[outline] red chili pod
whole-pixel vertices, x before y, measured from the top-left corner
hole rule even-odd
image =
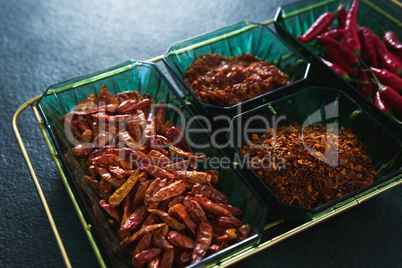
[[[373,41],[376,49],[377,54],[381,61],[384,67],[389,71],[401,77],[402,77],[402,65],[400,61],[394,54],[390,53],[382,43],[378,36],[374,35],[373,37]]]
[[[385,86],[379,90],[380,94],[380,97],[383,101],[386,106],[388,106],[398,119],[402,120],[402,96],[398,94],[395,90],[388,86]]]
[[[371,80],[371,78],[369,72],[365,71],[361,70],[363,71],[359,71],[358,76],[359,81],[363,83],[358,83],[358,87],[362,94],[364,95],[371,100],[372,100],[374,94],[376,90],[375,86],[374,85]]]
[[[298,39],[303,43],[307,43],[313,40],[319,35],[325,32],[335,19],[334,13],[330,12],[326,12],[319,16],[306,32],[301,36],[298,36]]]
[[[383,112],[386,114],[388,114],[390,111],[389,107],[387,107],[381,99],[380,94],[380,93],[378,90],[374,95],[374,101],[373,101],[376,107],[377,107]]]
[[[399,94],[402,94],[402,78],[399,77],[395,74],[388,71],[388,70],[371,67],[370,69],[377,78],[381,84],[386,85],[384,86],[389,86],[399,92]]]
[[[398,38],[398,37],[395,32],[391,31],[387,31],[383,36],[383,40],[387,48],[393,51],[397,51],[402,52],[402,43]]]
[[[355,55],[353,51],[341,43],[331,38],[327,37],[318,36],[317,38],[319,41],[321,45],[328,46],[338,50],[344,60],[345,60],[352,66],[359,66],[359,58]]]
[[[338,75],[346,80],[350,80],[351,79],[347,72],[342,68],[338,65],[334,63],[324,59],[325,58],[321,58],[322,61],[329,67],[338,74]]]
[[[348,12],[345,7],[341,6],[338,9],[337,20],[339,28],[343,29],[345,25],[347,14]]]
[[[359,4],[359,0],[354,0],[348,12],[346,19],[344,28],[345,30],[344,35],[344,39],[343,44],[351,50],[354,54],[359,56],[360,54],[361,46],[358,35],[357,20],[357,13]]]
[[[377,55],[376,52],[373,41],[373,37],[374,33],[373,34],[372,30],[365,26],[361,26],[358,31],[358,32],[362,47],[362,51],[361,56],[363,57],[367,57],[371,65],[372,66],[377,67],[378,65]]]
[[[344,29],[339,28],[335,28],[330,30],[329,30],[320,35],[321,36],[333,38],[333,39],[338,40],[342,39],[344,34]]]
[[[212,239],[213,228],[210,224],[206,223],[202,223],[198,226],[196,243],[193,252],[191,265],[201,260],[206,253],[208,249],[210,246]]]
[[[349,75],[353,75],[357,74],[358,70],[355,66],[351,65],[343,56],[339,51],[329,46],[328,48],[327,46],[326,52],[327,56],[337,65],[342,69]],[[344,75],[342,77],[346,78],[344,76]]]

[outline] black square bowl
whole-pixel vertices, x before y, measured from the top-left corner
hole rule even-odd
[[[227,140],[230,145],[230,158],[250,181],[269,207],[279,205],[284,218],[297,223],[311,220],[320,213],[330,210],[345,201],[379,184],[402,174],[402,149],[401,136],[397,137],[341,90],[323,87],[311,86],[292,94],[236,116],[232,121],[230,128],[226,136]],[[272,128],[276,129],[275,124],[282,126],[287,126],[295,122],[304,127],[314,123],[319,123],[325,126],[331,125],[338,130],[342,128],[350,129],[356,136],[368,149],[368,154],[377,173],[374,182],[346,195],[313,209],[309,209],[294,205],[289,205],[281,202],[252,168],[246,164],[246,159],[240,153],[241,148],[250,140],[253,133],[261,134],[267,132]],[[336,162],[335,167],[340,163]]]
[[[128,61],[104,70],[55,85],[49,87],[37,104],[40,113],[53,144],[60,156],[69,185],[82,211],[78,216],[83,218],[92,225],[93,242],[94,251],[100,253],[100,265],[111,267],[130,267],[130,261],[126,252],[120,248],[116,230],[108,222],[108,216],[98,204],[100,197],[86,181],[82,179],[84,175],[89,175],[83,167],[80,159],[75,158],[71,151],[74,146],[68,138],[65,127],[61,122],[62,116],[72,110],[77,104],[91,93],[98,94],[101,87],[106,83],[110,93],[114,94],[125,91],[137,91],[142,94],[149,94],[158,104],[162,101],[169,105],[167,111],[167,119],[173,122],[176,126],[181,125],[183,131],[192,130],[186,134],[189,141],[200,146],[194,147],[194,153],[207,155],[203,162],[199,164],[200,169],[212,169],[219,170],[219,182],[215,187],[228,196],[231,204],[243,209],[244,212],[240,219],[251,226],[250,236],[246,239],[225,249],[207,257],[193,266],[199,267],[214,263],[255,244],[259,241],[265,222],[267,208],[254,191],[229,162],[224,166],[218,166],[209,160],[214,159],[222,159],[226,158],[225,154],[219,149],[212,146],[210,137],[203,129],[197,120],[191,120],[194,116],[177,93],[173,91],[171,85],[154,64],[137,61]]]
[[[306,83],[309,69],[309,63],[301,56],[289,47],[271,30],[267,27],[263,25],[245,22],[242,22],[171,45],[163,59],[169,71],[178,85],[181,94],[186,96],[188,102],[191,103],[196,112],[205,114],[210,117],[218,115],[224,115],[232,117],[242,111],[248,110],[258,106],[274,98],[288,94],[293,90],[297,90],[300,86]],[[184,74],[186,70],[196,58],[207,53],[215,53],[229,57],[244,53],[248,53],[253,55],[261,60],[267,61],[277,66],[280,70],[289,75],[293,83],[243,102],[227,107],[223,107],[204,103],[200,100],[183,80]]]

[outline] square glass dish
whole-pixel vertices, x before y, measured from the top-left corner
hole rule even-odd
[[[242,111],[250,109],[264,103],[269,100],[279,96],[283,96],[298,88],[306,82],[309,70],[309,63],[297,53],[286,45],[276,34],[264,25],[242,22],[171,45],[163,59],[169,71],[177,83],[181,93],[200,111],[196,111],[211,117],[218,115],[224,115],[232,117]],[[286,85],[250,99],[227,107],[209,104],[202,101],[184,81],[184,75],[187,69],[199,56],[205,55],[208,53],[214,53],[229,57],[245,53],[248,53],[263,61],[270,62],[282,71],[283,73],[288,74],[293,83]]]
[[[232,121],[230,129],[226,136],[231,145],[230,157],[242,171],[268,205],[279,204],[281,212],[285,219],[297,222],[302,222],[310,220],[321,212],[328,211],[340,205],[346,200],[352,198],[360,193],[394,177],[402,174],[402,145],[401,138],[394,135],[345,93],[341,90],[323,87],[311,86],[292,94],[236,116]],[[367,150],[367,154],[370,158],[377,175],[373,178],[373,182],[338,198],[331,198],[329,202],[309,209],[296,204],[289,205],[281,202],[272,189],[268,187],[257,172],[262,171],[261,176],[266,171],[279,171],[274,176],[286,178],[280,184],[275,184],[281,191],[289,196],[293,196],[293,186],[298,184],[297,179],[312,178],[312,172],[307,177],[304,172],[305,168],[316,159],[319,159],[325,168],[317,173],[318,180],[298,186],[302,194],[313,191],[325,190],[332,185],[327,180],[330,173],[337,174],[333,169],[345,170],[344,178],[356,176],[348,175],[348,161],[352,163],[354,157],[358,160],[358,156],[343,156],[346,150],[344,146],[334,142],[344,138],[346,134],[341,134],[341,128],[349,129]],[[310,143],[311,135],[289,137],[292,132],[284,132],[289,135],[283,140],[283,136],[272,134],[270,139],[274,141],[273,145],[264,145],[271,154],[260,154],[261,164],[253,167],[249,164],[252,158],[247,158],[246,152],[251,152],[251,156],[256,155],[249,149],[243,150],[248,141],[255,141],[253,134],[261,135],[270,131],[270,129],[276,130],[278,126],[289,126],[293,123],[297,123],[301,128],[303,133],[307,133],[308,127],[314,124],[321,124],[327,127],[321,146],[325,146],[325,150],[321,152],[314,142],[314,146]],[[296,154],[287,148],[284,152],[287,142],[300,153],[305,147],[309,152],[294,158],[288,158],[287,153]],[[338,185],[342,177],[337,178],[333,185]],[[290,141],[300,138],[299,145]],[[350,140],[353,149],[359,146]],[[302,171],[304,177],[295,174]],[[314,189],[308,189],[310,184]],[[332,197],[339,197],[333,193]],[[335,168],[326,170],[331,166]],[[329,137],[334,137],[331,142]],[[313,172],[317,172],[318,166]],[[256,140],[255,144],[260,145]]]
[[[355,82],[347,81],[326,65],[319,57],[327,58],[324,47],[314,40],[306,44],[299,41],[297,37],[303,35],[307,30],[319,16],[326,12],[333,12],[337,10],[339,4],[343,4],[348,11],[352,1],[340,0],[305,0],[282,6],[277,11],[274,21],[276,32],[288,43],[311,63],[311,77],[321,85],[331,87],[342,89],[353,98],[358,99],[359,103],[366,109],[376,118],[384,123],[388,128],[402,133],[402,126],[394,121],[387,119],[373,103],[369,98],[361,98],[358,96],[363,96]],[[402,40],[402,31],[398,30],[402,27],[402,9],[389,1],[379,0],[360,0],[359,3],[357,17],[357,25],[361,26],[365,26],[369,28],[382,39],[383,30],[391,30],[396,32],[400,40]],[[336,18],[330,28],[338,27],[338,22]],[[359,80],[357,75],[351,75],[354,80]]]
[[[98,205],[101,198],[94,189],[83,177],[90,174],[83,166],[84,158],[76,158],[72,152],[74,146],[62,119],[69,112],[78,104],[92,93],[98,96],[101,88],[106,84],[110,94],[137,91],[142,95],[146,94],[158,104],[162,102],[167,106],[166,119],[171,121],[176,127],[181,126],[183,131],[193,130],[185,134],[189,141],[196,141],[198,146],[193,148],[196,155],[205,154],[206,158],[201,162],[197,162],[199,170],[208,170],[213,169],[219,171],[219,182],[213,186],[227,196],[230,204],[242,209],[244,213],[237,217],[251,226],[249,236],[243,240],[206,257],[192,266],[197,267],[211,264],[259,242],[267,214],[267,207],[229,162],[226,166],[214,166],[210,159],[221,159],[226,157],[222,151],[212,146],[210,136],[201,127],[197,120],[189,120],[195,116],[173,89],[170,84],[157,67],[151,63],[135,61],[128,61],[104,70],[55,85],[49,87],[36,105],[44,122],[45,127],[60,157],[67,178],[81,209],[82,215],[78,215],[91,224],[95,242],[94,251],[99,252],[101,256],[100,265],[110,267],[130,267],[131,263],[127,250],[121,248],[116,226],[109,224],[110,216]]]

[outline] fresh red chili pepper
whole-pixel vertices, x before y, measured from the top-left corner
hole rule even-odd
[[[388,106],[395,115],[399,120],[402,120],[402,96],[397,93],[397,91],[392,88],[388,86],[384,86],[379,90],[380,94],[380,97],[383,101],[386,106]]]
[[[393,54],[389,52],[386,48],[381,42],[381,41],[377,35],[373,35],[373,40],[376,50],[377,54],[385,68],[386,69],[391,72],[394,73],[400,77],[402,77],[402,65],[398,58]]]
[[[383,40],[386,46],[389,50],[402,52],[402,43],[398,38],[398,37],[395,32],[391,31],[387,31],[383,36]]]
[[[374,74],[376,76],[380,83],[386,86],[389,86],[397,91],[402,95],[402,78],[399,77],[395,74],[388,71],[388,70],[371,67],[370,69]]]
[[[369,72],[362,70],[360,72],[359,70],[358,77],[359,81],[364,82],[358,84],[358,87],[362,94],[366,96],[368,99],[372,100],[374,94],[376,90],[376,89],[371,79],[370,74]]]
[[[360,56],[361,45],[359,39],[358,35],[357,20],[357,13],[359,4],[359,0],[354,0],[348,12],[345,23],[344,30],[345,28],[343,44],[356,54],[354,55]]]
[[[331,47],[339,51],[343,57],[351,66],[355,66],[358,67],[359,65],[359,59],[354,53],[354,52],[347,47],[341,43],[331,38],[327,37],[318,36],[317,38],[322,45]]]
[[[338,40],[342,39],[344,34],[344,29],[340,28],[335,28],[327,31],[320,35],[321,36],[333,38],[333,39]]]
[[[334,48],[330,47],[327,47],[326,49],[326,53],[328,57],[328,58],[332,59],[332,61],[346,72],[346,73],[350,75],[348,76],[357,74],[358,70],[356,67],[351,65],[344,57],[339,51]]]
[[[391,112],[389,108],[390,107],[387,107],[381,99],[380,94],[380,93],[378,90],[374,95],[374,101],[373,101],[376,107],[377,107],[383,112],[386,114],[389,114],[387,113]]]
[[[371,65],[372,66],[377,67],[378,65],[377,55],[376,52],[373,41],[373,36],[374,34],[372,30],[365,26],[360,26],[358,32],[362,48],[362,52],[361,54],[362,58],[367,57],[368,60]]]
[[[330,61],[326,60],[323,58],[320,59],[329,67],[334,71],[341,77],[346,80],[349,81],[351,80],[351,78],[347,72],[338,65]]]
[[[325,32],[335,19],[334,13],[330,12],[325,12],[317,18],[313,24],[310,27],[302,36],[298,36],[298,39],[303,43],[307,43],[313,40],[319,35]]]
[[[347,14],[348,12],[344,6],[339,6],[338,9],[337,19],[338,25],[339,28],[343,29],[345,25]]]

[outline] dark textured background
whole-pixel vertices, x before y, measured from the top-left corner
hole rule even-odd
[[[213,1],[164,1],[146,0],[115,1],[59,0],[36,1],[26,0],[14,1],[0,0],[0,88],[1,96],[0,109],[1,113],[0,122],[0,211],[0,267],[61,267],[63,264],[48,222],[11,129],[12,116],[19,106],[33,97],[42,94],[48,86],[120,63],[129,59],[145,60],[163,54],[170,44],[208,31],[241,21],[259,22],[272,18],[279,6],[292,1],[247,1],[235,0]],[[322,267],[356,266],[395,267],[402,263],[402,239],[401,220],[402,212],[401,187],[398,187],[338,216],[282,242],[233,266],[236,267]],[[20,130],[60,232],[72,264],[76,267],[96,267],[97,263],[38,128],[32,113],[28,108],[19,119]]]

